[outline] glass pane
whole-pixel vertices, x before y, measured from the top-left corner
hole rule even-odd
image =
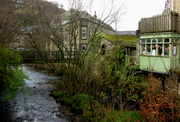
[[[162,43],[163,41],[163,39],[161,38],[157,40],[159,41],[157,42]]]
[[[141,45],[141,51],[143,52],[139,52],[142,54],[140,55],[145,55],[146,54],[145,51],[145,45]]]
[[[156,41],[156,39],[154,39],[151,41],[155,43]]]
[[[167,38],[163,41],[165,42],[169,42],[169,38]]]
[[[158,56],[162,56],[162,44],[159,44],[158,47]]]
[[[150,44],[147,45],[147,50],[146,55],[150,55],[150,49],[151,51],[150,46]]]
[[[154,57],[156,54],[156,44],[153,44],[152,47],[152,53],[151,53]]]
[[[165,44],[164,47],[164,56],[169,56],[169,44]]]
[[[82,39],[86,39],[86,27],[82,27]]]
[[[82,51],[85,51],[86,49],[86,45],[82,45]]]
[[[90,29],[90,36],[91,36],[93,32],[91,27]]]
[[[176,45],[174,45],[173,48],[173,56],[176,56],[177,50]]]
[[[176,43],[178,43],[178,39],[172,39],[171,42],[175,44]]]
[[[147,39],[147,43],[150,43],[151,41],[151,39]]]
[[[145,43],[145,39],[144,39],[140,41],[142,42],[140,43]]]

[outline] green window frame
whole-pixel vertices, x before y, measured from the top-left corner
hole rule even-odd
[[[169,48],[171,40],[171,38],[148,38],[146,39],[141,39],[140,42],[140,55],[153,56],[169,56]]]

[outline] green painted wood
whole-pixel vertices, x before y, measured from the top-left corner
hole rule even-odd
[[[140,56],[140,69],[143,70],[155,72],[160,72],[162,73],[169,72],[169,71],[171,68],[171,59],[170,57],[166,57],[150,56]]]
[[[171,70],[179,70],[180,65],[179,58],[179,42],[173,44],[173,41],[171,40],[175,39],[175,38],[180,40],[180,34],[174,33],[152,33],[150,34],[146,34],[140,35],[140,40],[145,39],[152,39],[165,38],[169,38],[170,40],[169,42],[163,43],[161,44],[169,44],[169,56],[156,56],[144,55],[140,55],[139,62],[140,60],[140,69],[143,70],[154,72],[164,73],[168,73]],[[173,46],[176,45],[177,47],[177,53],[175,57],[173,54]],[[144,44],[152,44],[147,42]],[[164,52],[163,53],[164,55]]]

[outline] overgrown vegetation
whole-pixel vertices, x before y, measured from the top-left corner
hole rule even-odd
[[[66,95],[64,93],[62,101],[71,106],[71,108],[77,112],[82,115],[83,121],[167,121],[178,120],[178,99],[176,95],[175,95],[171,88],[166,91],[161,91],[160,80],[154,77],[148,76],[144,76],[142,72],[140,71],[138,66],[130,65],[124,65],[124,59],[123,48],[116,45],[114,49],[111,53],[111,57],[104,55],[100,55],[99,48],[103,35],[97,33],[94,38],[96,41],[92,42],[92,46],[91,50],[87,53],[85,58],[80,59],[80,64],[76,62],[76,63],[73,67],[69,67],[65,70],[60,70],[64,80],[62,83],[63,89],[60,90],[65,91]]]
[[[53,4],[46,1],[38,0],[33,1],[23,0],[19,10],[18,9],[12,0],[7,0],[12,2],[11,7],[4,6],[0,6],[2,10],[1,15],[1,23],[0,27],[5,28],[0,35],[0,43],[9,43],[9,39],[13,42],[16,38],[14,37],[24,37],[27,42],[26,48],[39,52],[42,50],[51,50],[55,47],[60,51],[62,59],[61,62],[54,65],[54,62],[47,62],[51,68],[61,76],[61,87],[59,91],[53,93],[57,100],[63,104],[71,107],[74,112],[82,117],[83,121],[163,121],[178,121],[179,113],[179,106],[178,93],[174,94],[173,90],[169,88],[166,92],[159,90],[157,83],[158,79],[151,77],[147,81],[141,77],[142,73],[137,66],[131,65],[126,66],[124,62],[125,54],[125,50],[122,46],[133,46],[136,39],[136,36],[120,36],[114,35],[106,36],[101,33],[103,29],[102,27],[106,23],[111,24],[119,19],[120,19],[122,8],[114,6],[114,1],[112,0],[110,6],[112,7],[110,11],[105,13],[109,13],[106,17],[98,19],[97,24],[93,30],[92,36],[87,41],[87,49],[83,53],[79,44],[82,37],[78,36],[83,34],[79,31],[81,27],[76,20],[85,17],[92,16],[86,12],[83,8],[91,8],[92,0],[86,1],[86,6],[82,6],[83,4],[82,0],[76,1],[70,1],[71,9],[67,14],[65,10],[58,8],[56,4]],[[0,52],[0,82],[2,93],[6,99],[10,99],[14,98],[19,87],[21,87],[24,91],[24,81],[27,77],[20,66],[21,58],[18,54],[11,51],[5,47],[1,47]],[[105,50],[102,54],[101,46],[103,37],[115,44],[113,50]],[[69,26],[64,29],[69,33],[67,42],[68,46],[65,46],[65,41],[63,33],[63,20],[67,20],[68,17]],[[65,56],[64,50],[70,56],[70,60],[64,60]],[[78,50],[78,55],[71,55],[72,51],[76,50]],[[24,30],[26,31],[19,33],[15,30]],[[8,8],[13,8],[9,11],[4,11]],[[172,79],[177,80],[179,79],[172,76]],[[0,5],[7,2],[3,0]]]
[[[99,49],[103,35],[100,33],[96,33],[93,37],[91,41],[91,50],[83,54],[79,61],[74,64],[71,61],[71,66],[67,67],[63,67],[59,70],[59,74],[62,74],[63,79],[62,86],[65,86],[61,90],[67,92],[56,92],[53,94],[60,97],[58,100],[63,103],[70,104],[72,109],[76,111],[81,111],[82,117],[84,121],[109,121],[111,120],[116,121],[120,119],[123,121],[130,119],[137,119],[137,117],[140,122],[140,116],[138,113],[134,114],[129,111],[126,112],[129,113],[128,117],[121,117],[118,115],[124,115],[121,111],[127,110],[133,110],[137,105],[136,99],[143,99],[142,94],[146,86],[146,84],[140,81],[141,72],[139,71],[137,66],[125,66],[124,61],[125,54],[124,53],[124,49],[118,46],[113,48],[115,49],[111,51],[111,57],[105,55],[101,55]]]
[[[23,69],[21,65],[22,61],[22,58],[18,52],[14,52],[10,50],[11,46],[12,46],[18,43],[17,37],[19,37],[20,33],[21,25],[20,20],[18,15],[15,11],[19,8],[16,7],[16,0],[1,0],[0,3],[0,31],[1,29],[0,34],[0,94],[1,98],[3,95],[5,101],[6,100],[11,100],[15,98],[18,90],[25,91],[25,79],[29,78],[28,77],[27,75],[23,70]]]
[[[28,78],[27,74],[23,71],[23,69],[21,65],[22,61],[22,58],[18,52],[14,52],[9,50],[8,48],[4,46],[0,46],[0,90],[1,95],[5,98],[5,100],[9,99],[12,100],[16,97],[17,93],[17,92],[19,89],[19,87],[22,92],[25,92],[25,79],[29,79]]]
[[[156,78],[152,76],[149,76],[149,80],[148,78],[150,85],[149,83],[148,91],[144,93],[144,99],[140,101],[141,108],[140,112],[146,120],[153,121],[178,121],[179,117],[179,115],[178,108],[179,110],[178,103],[178,99],[175,93],[171,89],[167,89],[167,91],[162,91],[160,87],[160,84],[159,79]]]

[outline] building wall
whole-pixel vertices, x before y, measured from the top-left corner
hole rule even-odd
[[[173,11],[176,12],[180,15],[180,0],[172,0],[173,2]],[[178,17],[178,31],[180,31],[180,17]]]
[[[91,28],[92,30],[92,34],[97,32],[101,32],[105,34],[114,34],[115,32],[111,29],[101,26],[98,27],[97,23],[94,22],[89,19],[85,18],[80,18],[82,19],[73,22],[74,24],[73,26],[72,23],[67,23],[67,24],[63,26],[64,42],[65,45],[68,49],[68,46],[71,39],[72,42],[74,38],[71,38],[72,34],[70,32],[69,37],[70,35],[70,39],[68,42],[66,39],[66,34],[69,30],[71,32],[71,30],[77,29],[75,35],[77,36],[76,41],[77,46],[77,50],[82,49],[82,45],[86,45],[86,47],[87,49],[90,42],[90,36],[91,38],[90,32]],[[82,28],[85,27],[86,29],[86,38],[84,39],[82,39]],[[73,48],[72,46],[72,50],[73,52]],[[74,26],[73,28],[71,27]]]
[[[172,0],[173,2],[173,11],[174,11],[180,14],[180,0]]]

